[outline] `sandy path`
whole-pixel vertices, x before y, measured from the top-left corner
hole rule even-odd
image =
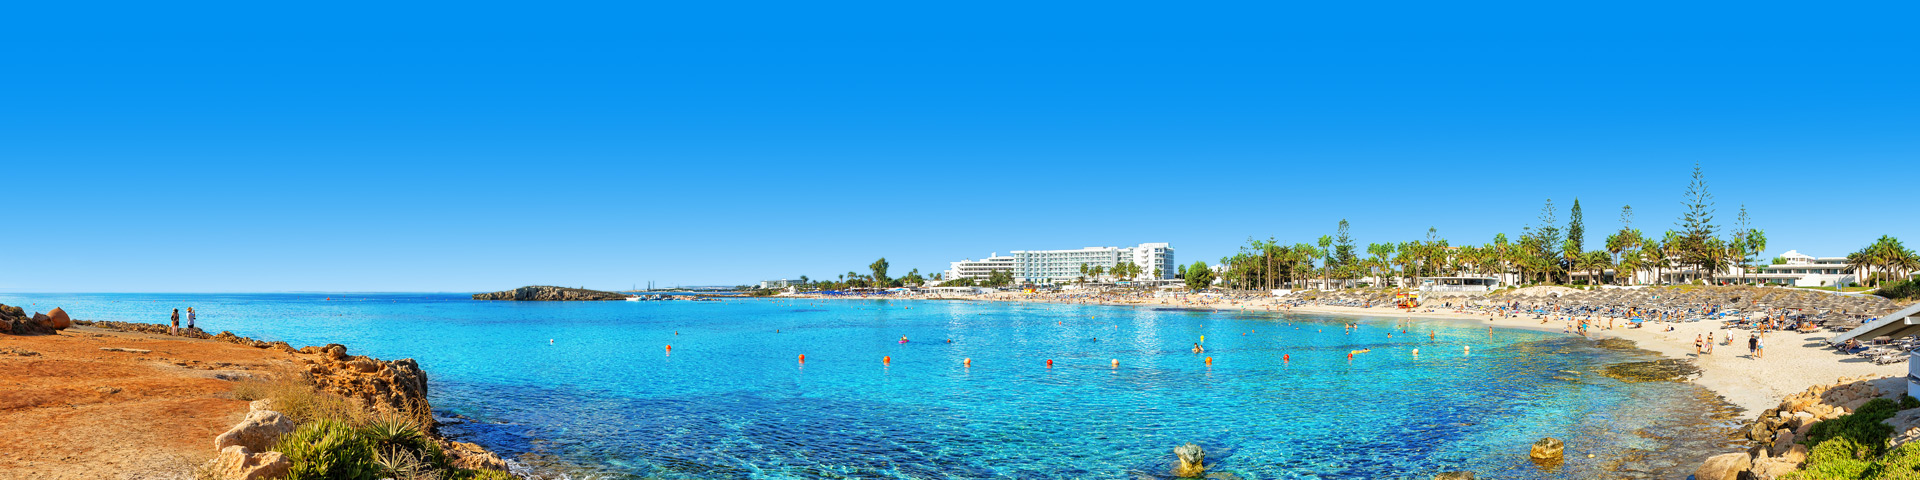
[[[55,336],[0,336],[0,453],[0,479],[190,479],[195,467],[214,457],[213,438],[244,417],[248,403],[229,398],[233,383],[215,375],[235,377],[286,359],[286,354],[221,342],[75,327]],[[149,353],[104,351],[100,348],[142,349]]]

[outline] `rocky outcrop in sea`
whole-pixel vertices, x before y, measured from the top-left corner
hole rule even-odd
[[[585,301],[624,300],[628,295],[616,292],[612,292],[551,286],[527,286],[512,290],[488,293],[475,294],[471,297],[476,300],[552,301]]]

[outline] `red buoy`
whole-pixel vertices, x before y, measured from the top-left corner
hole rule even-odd
[[[798,360],[800,364],[805,362],[805,356],[806,355],[802,354],[798,356]]]
[[[890,356],[884,356],[883,359],[883,363],[885,364],[889,364],[890,366]]]
[[[1053,360],[1049,359],[1046,362],[1047,368],[1049,368],[1050,369],[1053,365]]]

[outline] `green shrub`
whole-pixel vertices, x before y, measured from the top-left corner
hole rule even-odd
[[[1872,464],[1866,461],[1858,460],[1839,460],[1830,462],[1817,464],[1810,461],[1803,470],[1790,473],[1779,478],[1783,480],[1851,480],[1867,478],[1866,475]]]
[[[1902,394],[1898,409],[1905,410],[1915,408],[1920,408],[1920,400],[1908,395]]]
[[[397,479],[414,477],[408,471],[426,472],[450,469],[451,460],[440,446],[427,437],[411,417],[391,414],[378,416],[360,428],[360,435],[372,445],[384,473]],[[414,465],[414,469],[395,468],[399,465]]]
[[[1855,452],[1848,457],[1858,459],[1870,459],[1882,453],[1887,439],[1893,432],[1893,428],[1881,422],[1897,414],[1898,407],[1893,401],[1886,399],[1874,399],[1864,404],[1855,412],[1830,420],[1817,423],[1810,429],[1805,443],[1812,445],[1816,452],[1831,440],[1844,439],[1850,442],[1845,445],[1835,445],[1829,448]]]
[[[1896,300],[1909,298],[1920,297],[1920,281],[1906,280],[1894,281],[1885,283],[1873,294],[1882,297]]]
[[[291,466],[286,480],[358,480],[376,478],[381,469],[375,462],[374,446],[362,436],[359,430],[343,422],[323,419],[304,424],[293,432],[282,437],[273,449],[286,456]]]
[[[1920,443],[1907,443],[1890,452],[1866,473],[1866,477],[1880,480],[1915,480],[1920,479]]]
[[[1873,448],[1855,441],[1847,437],[1836,437],[1831,439],[1818,442],[1809,452],[1806,463],[1812,465],[1870,459],[1873,454]],[[1880,442],[1884,443],[1884,436]]]

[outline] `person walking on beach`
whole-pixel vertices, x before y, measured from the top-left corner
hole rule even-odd
[[[1755,358],[1764,358],[1764,336],[1756,337],[1754,353]]]
[[[1757,352],[1759,345],[1757,336],[1750,335],[1748,340],[1750,352],[1750,356],[1757,358]]]
[[[180,322],[180,316],[178,308],[172,310],[171,323],[169,330],[169,335],[177,335]]]

